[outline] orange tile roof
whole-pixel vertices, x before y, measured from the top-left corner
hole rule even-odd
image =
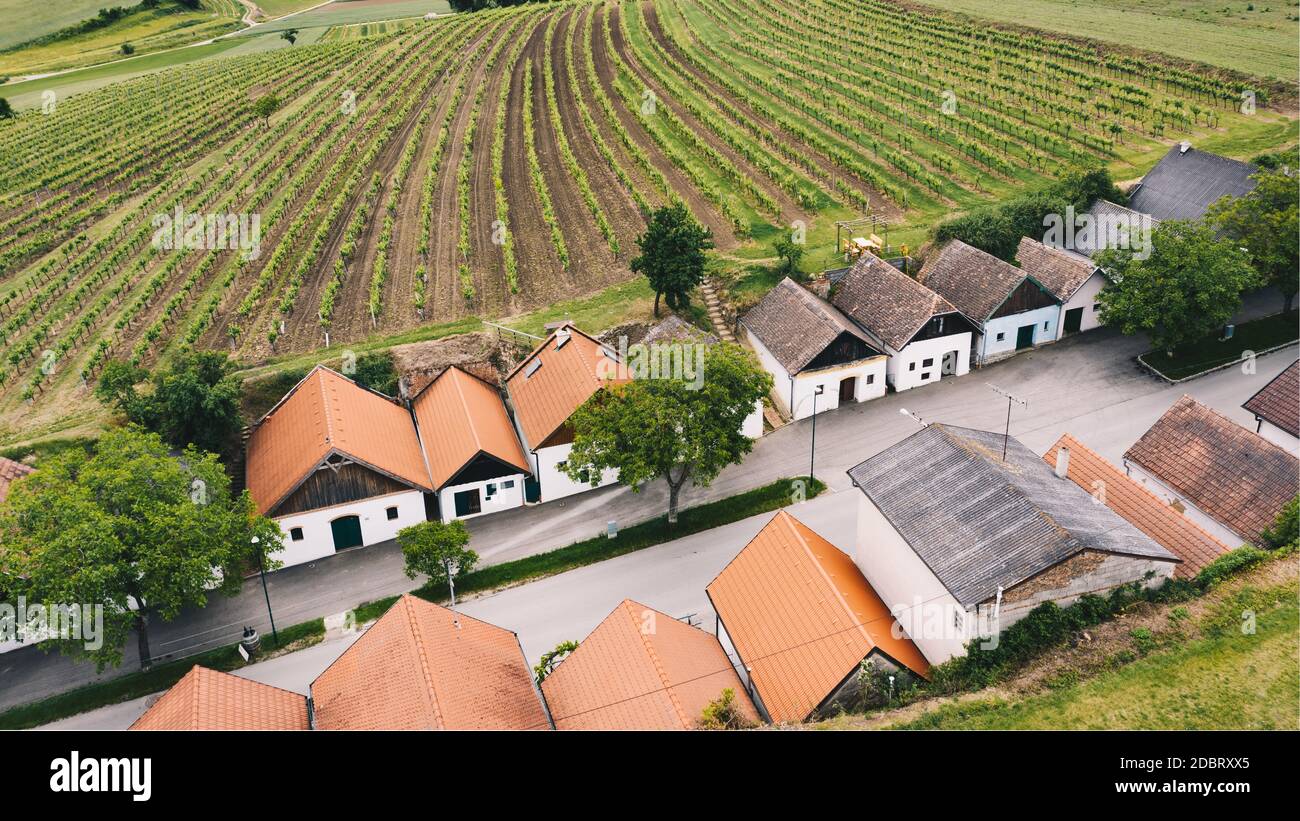
[[[453,366],[446,369],[415,398],[413,405],[421,441],[435,489],[441,489],[481,451],[528,473],[528,464],[497,388]]]
[[[404,730],[429,729],[469,730],[548,729],[550,725],[514,633],[406,594],[311,684],[316,728],[350,730],[375,729]]]
[[[566,325],[551,334],[511,372],[506,381],[508,392],[529,447],[536,449],[560,429],[577,408],[616,375],[616,362],[599,342],[571,325]],[[554,344],[562,331],[569,332],[569,341],[557,349]]]
[[[4,457],[0,457],[0,502],[5,501],[11,483],[33,472],[34,468],[30,466]]]
[[[247,443],[246,484],[261,514],[272,510],[306,478],[330,453],[335,451],[424,491],[432,489],[411,416],[400,404],[364,387],[328,368],[318,365],[257,424]]]
[[[850,557],[783,510],[777,514],[709,585],[706,590],[770,717],[776,722],[798,722],[807,719],[868,655],[877,649],[898,663],[925,677],[930,669],[922,653],[905,634]]]
[[[130,726],[132,730],[309,730],[307,702],[303,695],[196,665]]]
[[[703,709],[727,688],[733,689],[738,710],[753,723],[760,720],[730,660],[714,636],[631,600],[622,601],[543,682],[542,688],[558,730],[676,730],[697,728]]]
[[[1069,449],[1068,477],[1150,538],[1183,560],[1174,569],[1178,577],[1193,577],[1206,565],[1229,549],[1203,529],[1126,475],[1118,468],[1065,433],[1042,458],[1051,465],[1055,466],[1058,449],[1063,446]]]

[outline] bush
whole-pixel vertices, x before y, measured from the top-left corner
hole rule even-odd
[[[718,698],[708,704],[703,708],[699,723],[699,728],[707,730],[729,730],[748,729],[753,726],[752,722],[741,714],[735,704],[735,694],[733,689],[725,688]]]
[[[1300,517],[1298,517],[1298,508],[1300,508],[1300,496],[1296,496],[1283,507],[1273,526],[1261,533],[1261,540],[1266,548],[1277,549],[1300,541]]]
[[[1201,570],[1195,578],[1194,582],[1201,590],[1207,590],[1236,574],[1260,563],[1269,556],[1268,552],[1249,545],[1245,545],[1222,555]]]

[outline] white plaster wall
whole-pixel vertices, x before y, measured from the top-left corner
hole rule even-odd
[[[335,554],[331,525],[332,521],[345,515],[356,515],[360,517],[363,545],[369,545],[395,538],[399,530],[426,520],[422,492],[410,490],[336,506],[289,515],[275,519],[283,531],[283,549],[271,555],[288,567]],[[302,527],[304,539],[300,541],[293,541],[289,531],[295,527]],[[393,506],[398,507],[398,518],[387,520],[386,509]]]
[[[749,438],[754,439],[761,437],[763,433],[763,404],[761,399],[756,404],[753,412],[743,421],[741,431],[743,435]]]
[[[955,350],[957,354],[957,368],[953,375],[958,376],[969,373],[972,333],[964,332],[910,343],[901,351],[890,356],[888,369],[889,381],[897,392],[940,381],[942,374],[942,358],[944,353]],[[930,366],[923,365],[926,359],[933,359]]]
[[[1125,469],[1129,476],[1168,504],[1178,501],[1184,508],[1184,515],[1204,529],[1230,549],[1241,546],[1244,542],[1241,537],[1197,507],[1137,464],[1128,460],[1124,460]]]
[[[754,351],[761,366],[773,377],[773,397],[778,407],[785,416],[789,416],[791,411],[790,404],[790,378],[789,374],[757,337],[747,328],[742,326],[746,341]]]
[[[1286,431],[1266,421],[1260,419],[1258,433],[1262,438],[1279,446],[1290,453],[1300,457],[1300,440]]]
[[[1034,346],[1057,340],[1060,312],[1060,305],[1052,305],[1046,307],[989,320],[985,325],[981,341],[981,361],[987,363],[1015,354],[1018,329],[1023,325],[1035,325]],[[1005,334],[1001,342],[996,338],[999,333]]]
[[[816,400],[816,413],[822,413],[839,407],[838,386],[843,379],[855,378],[855,401],[862,402],[882,396],[886,393],[887,367],[887,356],[878,356],[845,365],[803,372],[795,376],[792,386],[790,375],[755,335],[745,328],[746,340],[755,351],[762,367],[772,375],[774,382],[773,392],[777,403],[785,414],[795,420],[810,417],[813,413],[813,395],[818,385],[824,386],[824,392]],[[867,384],[869,376],[872,384]]]
[[[859,492],[854,562],[890,610],[897,615],[905,630],[932,665],[964,653],[964,647],[976,624],[975,613],[964,610],[866,495]],[[963,610],[963,632],[953,630],[951,613],[955,610]],[[923,630],[906,631],[910,623],[934,625],[933,636]]]
[[[511,508],[522,506],[524,502],[524,486],[525,474],[520,473],[481,481],[449,486],[439,492],[439,514],[442,521],[446,524],[456,518],[469,519]],[[455,493],[479,488],[480,493],[481,513],[457,517],[455,513]],[[496,485],[497,490],[489,500],[487,493],[487,487],[490,483]],[[505,482],[513,482],[513,488],[503,488]]]
[[[1082,307],[1084,309],[1081,319],[1080,332],[1087,331],[1101,326],[1099,311],[1094,308],[1097,303],[1098,295],[1106,283],[1105,277],[1098,271],[1093,274],[1066,303],[1061,306],[1056,338],[1059,340],[1064,334],[1065,312],[1071,309]]]
[[[594,489],[589,483],[576,482],[571,479],[556,466],[567,459],[573,446],[569,443],[540,449],[533,454],[535,474],[540,483],[540,502],[546,502]],[[618,470],[605,470],[597,487],[601,487],[617,481]]]

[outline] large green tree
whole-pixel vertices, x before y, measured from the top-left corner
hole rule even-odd
[[[147,669],[150,663],[149,626],[154,619],[171,620],[187,607],[204,607],[212,591],[231,596],[239,591],[245,571],[257,567],[258,551],[269,568],[280,566],[269,555],[282,547],[279,525],[258,514],[247,492],[232,496],[228,477],[216,456],[191,448],[176,458],[158,435],[131,427],[104,433],[91,453],[74,448],[43,461],[38,470],[16,483],[0,512],[0,589],[38,603],[104,605],[103,645],[91,648],[78,638],[52,640],[62,653],[91,659],[100,667],[120,664],[131,632],[136,632],[141,667]]]
[[[102,402],[117,408],[129,421],[159,433],[177,449],[192,444],[201,449],[220,453],[229,451],[242,424],[240,408],[240,380],[233,373],[233,364],[222,352],[200,351],[179,354],[170,365],[151,374],[144,369],[120,362],[107,362],[96,388],[96,394]]]
[[[405,560],[405,574],[412,579],[423,573],[431,583],[454,585],[455,577],[471,571],[477,563],[479,558],[476,552],[468,548],[469,534],[463,522],[458,519],[447,523],[436,521],[426,521],[401,529],[397,535],[397,541]],[[454,605],[454,587],[452,587],[452,601]]]
[[[655,292],[654,314],[658,317],[660,297],[664,296],[670,309],[675,310],[689,306],[689,292],[703,281],[706,258],[705,251],[714,247],[710,231],[696,222],[684,205],[679,203],[658,208],[652,215],[646,231],[636,239],[641,253],[630,262],[631,271],[645,275]]]
[[[696,486],[708,486],[724,467],[737,463],[752,449],[752,441],[740,431],[744,420],[771,389],[772,379],[748,352],[734,344],[722,343],[702,347],[686,346],[688,359],[694,350],[703,351],[701,380],[687,371],[661,378],[638,378],[600,390],[570,418],[575,439],[564,470],[575,481],[589,480],[594,484],[605,469],[618,469],[620,483],[637,490],[652,481],[663,477],[669,489],[668,523],[676,524],[680,491],[688,480]]]
[[[1212,205],[1207,215],[1207,221],[1245,248],[1255,269],[1283,294],[1285,311],[1291,311],[1300,282],[1300,180],[1282,169],[1260,171],[1253,177],[1257,186],[1245,196],[1234,198],[1226,197]]]
[[[1260,277],[1236,242],[1218,238],[1210,227],[1200,222],[1170,221],[1161,223],[1152,233],[1152,251],[1146,259],[1136,258],[1131,251],[1107,250],[1098,255],[1097,262],[1110,276],[1113,282],[1099,294],[1102,320],[1128,334],[1147,333],[1154,347],[1170,354],[1180,346],[1202,340],[1227,324],[1240,306],[1242,291],[1260,284]]]

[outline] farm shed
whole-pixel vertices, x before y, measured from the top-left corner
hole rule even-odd
[[[1244,542],[1258,545],[1261,533],[1272,526],[1283,506],[1297,495],[1300,458],[1234,422],[1185,394],[1123,455],[1126,473],[1186,515],[1221,541],[1234,547]]]
[[[1100,308],[1097,298],[1107,281],[1104,273],[1088,257],[1073,251],[1051,247],[1028,237],[1022,237],[1016,256],[1017,263],[1026,274],[1045,288],[1061,302],[1057,336],[1058,340],[1068,335],[1093,329],[1101,325]]]
[[[400,529],[426,520],[425,494],[434,491],[410,411],[396,400],[365,388],[325,366],[317,366],[257,422],[247,442],[246,483],[259,512],[277,521],[284,533],[283,564],[288,566],[318,559],[348,548],[374,544],[394,538]]]
[[[704,707],[720,698],[725,689],[733,690],[735,708],[748,722],[757,723],[758,715],[725,651],[714,636],[630,599],[622,601],[544,680],[541,688],[558,730],[686,730],[698,728]]]
[[[740,320],[746,340],[756,353],[761,364],[774,378],[773,396],[787,416],[797,420],[815,413],[833,410],[844,404],[867,401],[886,393],[887,358],[840,310],[786,277]]]
[[[890,671],[906,668],[922,677],[928,675],[928,664],[916,645],[896,627],[891,612],[849,556],[785,511],[778,512],[706,588],[707,595],[748,677],[754,702],[771,722],[799,722],[830,711],[857,693],[859,671],[865,663]]]
[[[1048,600],[1064,607],[1085,594],[1102,594],[1131,581],[1154,586],[1171,576],[1179,559],[1067,478],[1058,475],[1038,456],[1017,440],[982,431],[934,423],[848,471],[860,493],[855,557],[858,567],[932,665],[965,653],[969,641],[993,637]]]
[[[1254,414],[1257,424],[1257,434],[1295,455],[1300,449],[1300,359],[1281,373],[1243,404],[1243,408]]]
[[[831,302],[861,329],[877,348],[887,354],[886,377],[890,386],[899,391],[938,381],[945,376],[958,376],[968,372],[975,326],[944,298],[883,260],[868,254],[855,262],[832,289]]]
[[[1039,345],[1057,341],[1061,300],[1032,276],[1008,263],[953,238],[930,254],[918,275],[918,280],[950,302],[980,329],[974,340],[972,358],[980,365],[987,364]]]
[[[421,445],[437,500],[438,517],[445,523],[458,518],[468,518],[523,505],[524,485],[529,472],[526,459],[497,388],[453,365],[443,371],[414,398],[411,404]]]

